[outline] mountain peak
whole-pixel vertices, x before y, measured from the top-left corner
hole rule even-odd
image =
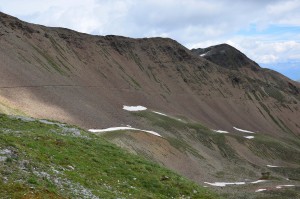
[[[225,68],[231,69],[238,70],[245,67],[250,68],[254,71],[256,71],[260,69],[259,65],[253,61],[240,51],[232,46],[228,45],[230,44],[221,44],[204,48],[193,49],[191,50],[194,54],[202,57],[216,64]]]

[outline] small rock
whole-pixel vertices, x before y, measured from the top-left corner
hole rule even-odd
[[[3,156],[0,156],[0,162],[3,162],[7,160],[7,157]]]
[[[31,163],[27,160],[21,160],[20,163],[20,168],[23,170],[25,170],[29,168],[29,163]]]
[[[3,155],[11,155],[12,153],[12,151],[8,149],[2,149],[4,150],[0,150],[0,154]]]
[[[3,177],[3,183],[7,183],[8,182],[8,178],[7,177]]]
[[[163,175],[160,180],[162,181],[169,180],[169,177],[164,175]]]

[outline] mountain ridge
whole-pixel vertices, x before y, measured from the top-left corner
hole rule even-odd
[[[158,38],[144,39],[133,39],[116,36],[93,36],[59,28],[48,28],[20,22],[15,18],[9,18],[10,22],[1,21],[5,31],[1,37],[4,46],[14,45],[19,47],[14,51],[6,52],[6,57],[10,57],[10,61],[25,65],[25,67],[17,68],[12,72],[12,67],[3,73],[3,80],[1,86],[20,86],[15,83],[19,80],[23,86],[31,86],[40,85],[48,89],[47,85],[60,86],[76,85],[89,88],[98,87],[105,90],[120,90],[120,92],[130,92],[136,94],[146,90],[148,94],[153,93],[161,93],[154,98],[160,103],[170,101],[167,97],[173,97],[172,101],[178,101],[177,96],[183,92],[200,94],[204,99],[208,96],[220,97],[222,101],[233,96],[233,92],[241,93],[236,86],[240,84],[240,78],[244,79],[244,86],[251,90],[256,89],[248,86],[248,75],[243,77],[242,73],[235,74],[234,70],[224,69],[199,56],[195,56],[185,47],[171,39]],[[171,106],[166,104],[156,108],[169,107],[170,111],[176,114],[188,114],[193,118],[204,122],[208,125],[217,128],[216,123],[191,109],[185,111],[181,108],[180,112],[175,111],[181,105]],[[131,102],[126,102],[127,94],[124,101],[118,103],[120,111],[123,103],[142,103],[142,101],[131,98]],[[200,102],[191,96],[189,99],[195,107]],[[274,77],[263,81],[277,85]],[[282,84],[285,90],[290,89],[284,79]],[[85,127],[93,127],[96,122],[89,122]],[[215,88],[223,86],[228,87],[222,91]],[[38,90],[33,87],[25,87],[29,90]],[[145,100],[150,103],[143,105],[150,106],[153,101]],[[71,105],[67,103],[63,105],[64,109]],[[77,119],[76,123],[83,124],[81,120]],[[105,123],[110,123],[111,119],[107,118]],[[202,110],[208,114],[212,111]],[[216,109],[214,117],[218,117]],[[108,95],[111,99],[116,97]],[[215,105],[209,105],[209,109]],[[22,69],[19,73],[14,72]],[[28,55],[28,48],[31,54]],[[144,76],[148,78],[138,78]],[[94,120],[98,116],[93,116]],[[6,78],[14,76],[14,78]],[[103,119],[107,117],[105,114]]]
[[[191,49],[192,52],[196,55],[204,58],[222,67],[231,69],[232,70],[240,70],[244,68],[249,68],[253,71],[263,73],[269,73],[267,72],[273,73],[278,76],[280,76],[285,77],[288,81],[293,82],[297,82],[285,76],[274,70],[266,68],[263,68],[258,64],[254,61],[249,58],[243,53],[229,44],[223,43],[225,44],[221,44],[212,46],[205,48]],[[248,72],[246,71],[241,71],[244,72]]]

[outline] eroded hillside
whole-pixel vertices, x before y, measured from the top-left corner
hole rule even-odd
[[[174,40],[161,38],[135,39],[116,36],[92,36],[61,28],[50,28],[26,23],[1,13],[1,48],[0,52],[1,60],[1,97],[4,101],[8,101],[12,107],[32,116],[56,119],[79,125],[86,128],[107,127],[116,124],[137,122],[132,120],[131,116],[121,110],[123,104],[139,104],[175,115],[182,115],[203,123],[211,128],[231,130],[233,125],[265,133],[281,135],[283,131],[299,132],[299,86],[284,77],[280,86],[276,81],[267,83],[254,76],[221,67],[199,56],[195,55]],[[290,87],[286,87],[287,82],[291,83]]]

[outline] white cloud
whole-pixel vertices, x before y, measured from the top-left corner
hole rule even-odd
[[[78,0],[51,0],[46,1],[30,0],[25,3],[21,0],[11,0],[1,6],[2,10],[35,23],[40,23],[45,25],[66,27],[85,32],[99,34],[117,34],[134,37],[142,37],[152,35],[154,31],[159,35],[169,35],[183,43],[198,42],[208,39],[216,39],[246,28],[255,23],[259,27],[266,27],[270,24],[282,23],[286,20],[288,25],[292,20],[300,23],[299,0],[278,1],[274,0],[260,1],[256,0],[252,1],[232,0],[188,0],[184,1],[178,0],[146,0],[142,1],[134,0],[88,0],[84,1]]]
[[[300,59],[300,43],[295,41],[287,41],[279,42],[275,41],[271,42],[259,41],[254,41],[252,46],[250,48],[244,47],[244,51],[253,59],[260,63],[274,63],[279,61],[283,62],[291,60]],[[242,42],[238,44],[243,47],[243,42]]]
[[[279,58],[276,56],[272,54],[267,54],[259,56],[260,59],[258,60],[262,63],[272,63],[276,62]]]
[[[281,1],[274,4],[271,4],[268,6],[267,7],[268,14],[279,15],[288,13],[299,8],[299,1],[297,0],[291,0],[287,1]]]
[[[111,32],[119,33],[123,33],[127,24],[121,25],[123,21],[128,15],[128,9],[132,4],[130,0],[103,1],[91,0],[87,0],[83,1],[79,0],[60,0],[44,1],[32,0],[25,3],[20,0],[12,0],[1,6],[1,10],[8,13],[34,23],[58,27],[64,27],[87,33],[103,34],[111,34]]]
[[[300,20],[299,22],[300,16],[300,11],[299,13],[300,7],[300,1],[298,0],[289,0],[285,1],[281,1],[274,4],[269,4],[271,5],[267,6],[267,15],[270,20],[270,18],[273,19],[269,22],[288,25],[300,25]]]
[[[223,41],[219,40],[207,40],[207,41],[189,45],[190,48],[194,48],[205,47],[222,43],[226,43],[238,49],[244,53],[249,57],[259,63],[267,64],[279,62],[287,62],[295,60],[300,60],[300,42],[292,40],[290,41],[284,41],[266,40],[262,37],[248,36],[249,37],[241,36],[235,36],[228,40]],[[300,64],[299,69],[300,71]]]

